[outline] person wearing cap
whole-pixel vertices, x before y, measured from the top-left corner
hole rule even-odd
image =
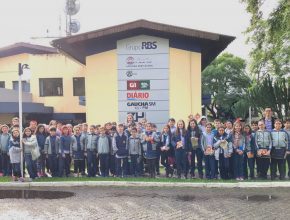
[[[10,161],[8,153],[9,149],[9,141],[11,137],[11,136],[9,133],[9,128],[5,123],[3,126],[2,124],[0,131],[0,152],[1,150],[0,159],[1,162],[0,167],[0,176],[6,176],[10,175],[11,171],[10,166]]]

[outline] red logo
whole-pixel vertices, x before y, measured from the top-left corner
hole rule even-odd
[[[128,82],[127,80],[127,90],[139,90],[140,89],[140,85],[139,81],[133,81],[129,80]]]
[[[134,64],[134,58],[131,56],[127,58],[126,61],[128,65],[130,65]]]

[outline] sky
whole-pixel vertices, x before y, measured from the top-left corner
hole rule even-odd
[[[245,6],[238,0],[148,0],[144,1],[132,0],[108,0],[104,1],[96,0],[80,0],[80,11],[71,18],[76,19],[80,22],[81,28],[78,33],[82,33],[106,27],[141,19],[200,30],[228,35],[235,36],[236,40],[227,47],[226,51],[232,53],[237,56],[247,59],[251,46],[245,44],[246,37],[243,33],[249,24],[250,15],[246,13]],[[0,47],[6,46],[18,42],[26,42],[44,45],[48,45],[52,38],[42,38],[48,36],[57,38],[65,35],[65,14],[64,12],[65,0],[0,0]],[[277,0],[266,0],[263,7],[265,14],[271,11],[273,7],[277,4]]]

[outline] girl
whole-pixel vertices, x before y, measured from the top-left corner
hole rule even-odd
[[[195,158],[197,158],[197,167],[199,176],[202,180],[203,176],[203,166],[202,168],[203,153],[201,147],[201,137],[202,133],[200,129],[197,124],[197,120],[193,119],[189,122],[188,127],[188,129],[186,135],[187,142],[189,151],[190,169],[191,178],[194,178],[195,176]]]
[[[32,156],[32,152],[37,146],[37,141],[36,136],[32,134],[32,130],[28,127],[24,129],[23,134],[23,141],[24,155],[25,161],[29,175],[32,180],[36,178],[37,176],[37,167],[36,163],[37,159],[33,160]]]
[[[207,118],[204,116],[202,116],[199,123],[199,127],[202,132],[202,133],[206,131]]]
[[[59,177],[61,177],[63,176],[63,172],[65,169],[65,174],[67,178],[70,174],[71,155],[72,151],[72,137],[70,134],[69,129],[65,124],[62,128],[61,132],[60,143],[60,149],[61,155],[59,158]]]
[[[21,170],[20,166],[21,160],[21,154],[22,148],[20,148],[20,134],[18,129],[13,129],[11,138],[9,142],[9,149],[10,161],[12,165],[12,180],[14,181],[18,181],[16,180],[23,182],[24,180],[22,176],[21,178]]]
[[[215,159],[215,155],[213,143],[214,139],[214,135],[211,130],[212,130],[212,126],[211,123],[207,123],[206,126],[206,132],[203,133],[202,138],[201,145],[202,143],[202,149],[204,154],[205,162],[206,178],[208,179],[212,179],[216,178]]]
[[[158,141],[159,143],[160,139],[156,133],[157,132],[153,132],[151,123],[147,123],[145,127],[145,134],[144,132],[141,138],[141,142],[143,146],[144,154],[144,156],[148,165],[149,170],[150,178],[155,178],[156,172],[156,160],[158,155],[157,149]]]
[[[41,154],[38,160],[37,161],[37,173],[38,177],[42,177],[46,176],[45,172],[46,162],[46,156],[44,152],[44,148],[45,142],[47,135],[46,130],[45,132],[45,127],[43,124],[39,124],[36,129],[35,135],[36,135],[37,142],[39,147],[40,153]]]
[[[171,142],[172,136],[169,125],[165,125],[161,134],[161,149],[160,147],[161,155],[161,163],[165,168],[166,173],[166,177],[173,176],[173,171],[174,171],[173,167],[173,163],[170,163],[170,158],[173,158],[174,156],[174,150]]]
[[[233,141],[233,147],[234,151],[233,155],[234,165],[234,175],[237,181],[238,180],[244,180],[243,173],[243,156],[245,148],[245,139],[242,132],[242,126],[240,122],[238,121],[234,123],[233,137],[232,135]]]
[[[175,150],[175,157],[176,161],[177,173],[178,178],[181,178],[182,173],[185,180],[187,178],[186,169],[186,163],[187,155],[186,157],[187,152],[186,133],[185,124],[183,120],[179,120],[177,123],[177,128],[172,138],[172,144]]]
[[[248,168],[249,166],[250,174],[250,178],[253,179],[254,179],[254,168],[255,160],[254,156],[255,152],[254,141],[254,136],[251,129],[250,125],[245,125],[244,129],[245,141],[244,162],[243,160],[244,179],[248,179]]]
[[[78,178],[82,171],[82,165],[84,158],[84,146],[82,142],[81,144],[81,131],[80,126],[75,126],[74,129],[74,134],[72,137],[72,151],[74,163],[74,176]]]
[[[230,177],[229,169],[230,167],[229,159],[232,155],[233,151],[231,136],[229,135],[225,132],[225,129],[222,125],[218,130],[218,132],[216,136],[214,138],[214,147],[219,151],[218,156],[219,154],[219,161],[220,177],[225,180],[229,179]]]
[[[255,134],[255,146],[257,150],[257,171],[259,171],[259,177],[262,179],[267,179],[267,174],[270,164],[270,154],[272,146],[272,142],[271,133],[265,129],[265,124],[263,120],[258,121],[258,130]]]
[[[271,161],[271,180],[275,180],[275,175],[277,171],[277,165],[278,167],[280,176],[279,179],[284,181],[285,177],[285,168],[286,170],[285,163],[286,153],[290,151],[289,141],[288,143],[289,138],[287,132],[281,129],[282,127],[282,122],[279,118],[274,121],[274,128],[272,132],[271,133],[272,140]]]

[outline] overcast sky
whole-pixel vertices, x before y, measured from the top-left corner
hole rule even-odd
[[[245,5],[241,4],[239,0],[148,0],[144,1],[132,0],[79,0],[81,5],[79,13],[72,17],[79,20],[81,25],[80,33],[90,31],[139,19],[143,19],[195,29],[235,36],[238,38],[225,50],[239,56],[247,59],[250,47],[245,44],[246,37],[242,33],[247,27],[249,23],[249,16],[245,10]],[[53,39],[31,39],[31,37],[59,36],[64,35],[65,25],[65,21],[64,10],[65,0],[0,0],[0,28],[0,47],[19,42],[27,42],[46,45]],[[277,0],[266,0],[264,7],[265,12],[269,12],[276,4]]]

